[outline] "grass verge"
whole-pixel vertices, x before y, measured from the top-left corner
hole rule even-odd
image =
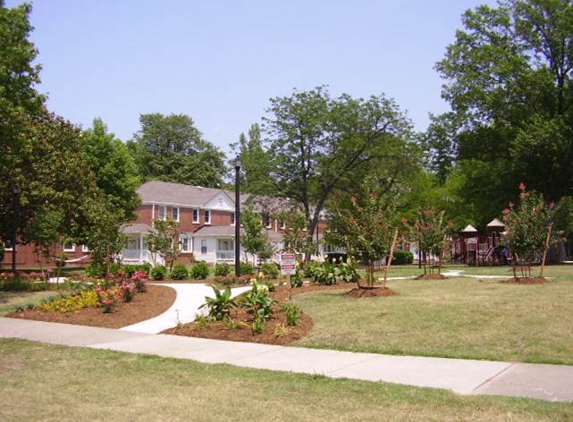
[[[0,291],[0,317],[8,313],[15,311],[18,306],[26,306],[29,304],[38,304],[42,299],[59,294],[59,291],[18,291],[14,292],[8,291]]]
[[[541,285],[508,285],[498,281],[463,278],[428,281],[403,280],[389,282],[389,286],[398,292],[397,296],[357,299],[346,297],[344,290],[316,292],[295,296],[295,302],[314,318],[315,324],[311,334],[295,344],[300,346],[380,353],[543,363],[573,364],[573,314],[570,307],[573,302],[573,281],[571,277],[557,276],[554,282]]]
[[[573,405],[525,399],[477,396],[459,396],[446,391],[322,377],[238,368],[225,365],[209,365],[188,361],[81,348],[71,348],[3,338],[0,342],[0,384],[6,399],[0,408],[0,421],[26,421],[40,419],[44,421],[146,421],[169,420],[220,421],[237,420],[294,421],[397,421],[569,421],[573,419]]]

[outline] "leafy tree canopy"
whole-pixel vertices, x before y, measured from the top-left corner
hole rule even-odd
[[[157,113],[143,114],[140,117],[141,130],[134,136],[134,140],[128,146],[138,164],[139,172],[143,180],[149,180],[153,179],[185,184],[209,187],[220,187],[225,173],[224,154],[210,142],[203,140],[191,117],[182,114],[178,115],[174,114],[167,116]]]
[[[445,58],[437,64],[437,69],[444,79],[443,96],[451,104],[452,113],[441,121],[443,134],[436,134],[437,128],[431,128],[429,136],[440,140],[439,145],[434,145],[436,154],[443,157],[456,156],[458,171],[465,179],[458,194],[480,214],[473,217],[485,221],[501,209],[506,198],[516,196],[513,187],[523,182],[550,200],[556,200],[573,192],[573,108],[573,84],[570,77],[573,66],[573,6],[569,0],[502,0],[496,8],[483,5],[463,13],[463,29],[456,32],[456,41],[448,47]]]
[[[304,92],[295,91],[290,97],[273,98],[267,116],[264,120],[264,130],[267,135],[266,144],[272,156],[272,167],[270,175],[273,181],[275,194],[294,200],[302,209],[307,222],[308,237],[314,232],[329,197],[335,189],[353,187],[370,165],[392,169],[403,166],[409,159],[408,141],[411,136],[409,123],[393,101],[382,96],[374,96],[367,99],[355,99],[345,93],[337,98],[332,98],[325,87],[319,87],[313,90]]]

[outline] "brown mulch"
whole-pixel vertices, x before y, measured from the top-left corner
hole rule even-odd
[[[397,294],[395,291],[387,287],[377,287],[373,288],[356,288],[349,291],[346,296],[357,298],[369,297],[390,296]]]
[[[550,280],[543,277],[513,277],[509,279],[502,281],[503,283],[516,284],[541,284],[548,283],[551,281]]]
[[[414,280],[443,280],[448,278],[442,274],[423,274],[414,278]]]
[[[307,314],[299,312],[300,320],[296,326],[287,326],[285,312],[281,309],[281,305],[289,301],[290,297],[298,294],[316,291],[348,289],[351,285],[341,284],[329,286],[314,284],[306,284],[302,287],[290,289],[286,286],[277,286],[274,292],[270,293],[271,297],[279,303],[274,306],[274,313],[272,318],[266,322],[264,331],[260,334],[253,334],[251,330],[252,316],[247,309],[239,308],[232,311],[231,318],[235,321],[239,321],[245,324],[239,328],[229,329],[226,323],[219,321],[211,323],[210,327],[202,328],[194,322],[166,330],[162,333],[169,334],[223,340],[249,342],[279,345],[287,345],[307,335],[313,327],[313,319]],[[287,327],[287,334],[275,335],[275,330],[278,325],[283,325]],[[239,301],[240,297],[235,299]]]
[[[85,308],[77,311],[65,313],[57,312],[46,312],[34,309],[11,313],[5,316],[7,317],[18,318],[60,323],[109,328],[119,328],[123,327],[150,319],[163,313],[174,303],[176,296],[175,290],[169,287],[163,286],[147,285],[147,293],[136,294],[132,302],[126,303],[120,302],[116,308],[112,313],[103,313],[102,308]]]

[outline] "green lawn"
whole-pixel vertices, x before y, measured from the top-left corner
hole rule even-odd
[[[460,278],[436,281],[399,280],[389,282],[389,286],[399,293],[394,297],[356,299],[345,297],[345,290],[316,292],[295,296],[294,301],[315,319],[315,325],[311,334],[296,344],[301,346],[381,353],[495,360],[573,364],[573,280],[561,267],[552,267],[554,282],[541,285],[508,285],[495,280]]]
[[[508,266],[479,266],[479,267],[463,265],[445,265],[441,272],[456,271],[462,271],[462,275],[507,275],[508,278],[512,277],[512,267]],[[391,266],[390,277],[412,277],[423,274],[423,269],[419,269],[417,265],[400,265],[400,266]],[[573,265],[549,265],[545,267],[544,276],[550,277],[565,276],[570,276],[573,280]],[[540,269],[539,265],[532,267],[532,275],[537,276]],[[379,272],[377,276],[382,277],[383,273]]]
[[[52,291],[22,291],[12,292],[0,291],[0,316],[15,311],[18,306],[25,306],[29,304],[38,304],[42,299],[58,294],[60,292]]]
[[[477,396],[459,396],[446,391],[358,381],[329,379],[324,377],[246,369],[223,365],[209,365],[188,361],[81,348],[70,348],[23,341],[0,339],[0,382],[5,400],[0,407],[0,420],[10,422],[35,420],[50,421],[206,421],[240,421],[253,420],[276,421],[512,421],[573,421],[573,404],[509,398]]]

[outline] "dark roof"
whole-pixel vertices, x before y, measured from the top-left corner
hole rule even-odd
[[[156,232],[156,229],[146,224],[140,223],[134,223],[134,224],[122,226],[120,229],[120,232],[126,234],[148,233],[152,232]]]
[[[204,226],[192,234],[193,237],[210,236],[208,237],[222,236],[235,238],[235,226],[208,226]],[[283,241],[282,240],[283,237],[281,233],[275,232],[271,230],[267,230],[267,235],[269,240],[273,242]],[[244,229],[241,228],[241,236],[245,235]]]
[[[201,228],[192,234],[192,236],[220,236],[235,237],[235,226],[214,226],[206,225]],[[244,234],[244,230],[241,228],[241,234]]]
[[[140,196],[143,203],[148,203],[152,202],[159,203],[178,205],[189,207],[200,207],[220,193],[225,191],[214,188],[206,188],[175,183],[159,181],[149,181],[138,188],[137,192]],[[233,201],[233,197],[229,198]]]

